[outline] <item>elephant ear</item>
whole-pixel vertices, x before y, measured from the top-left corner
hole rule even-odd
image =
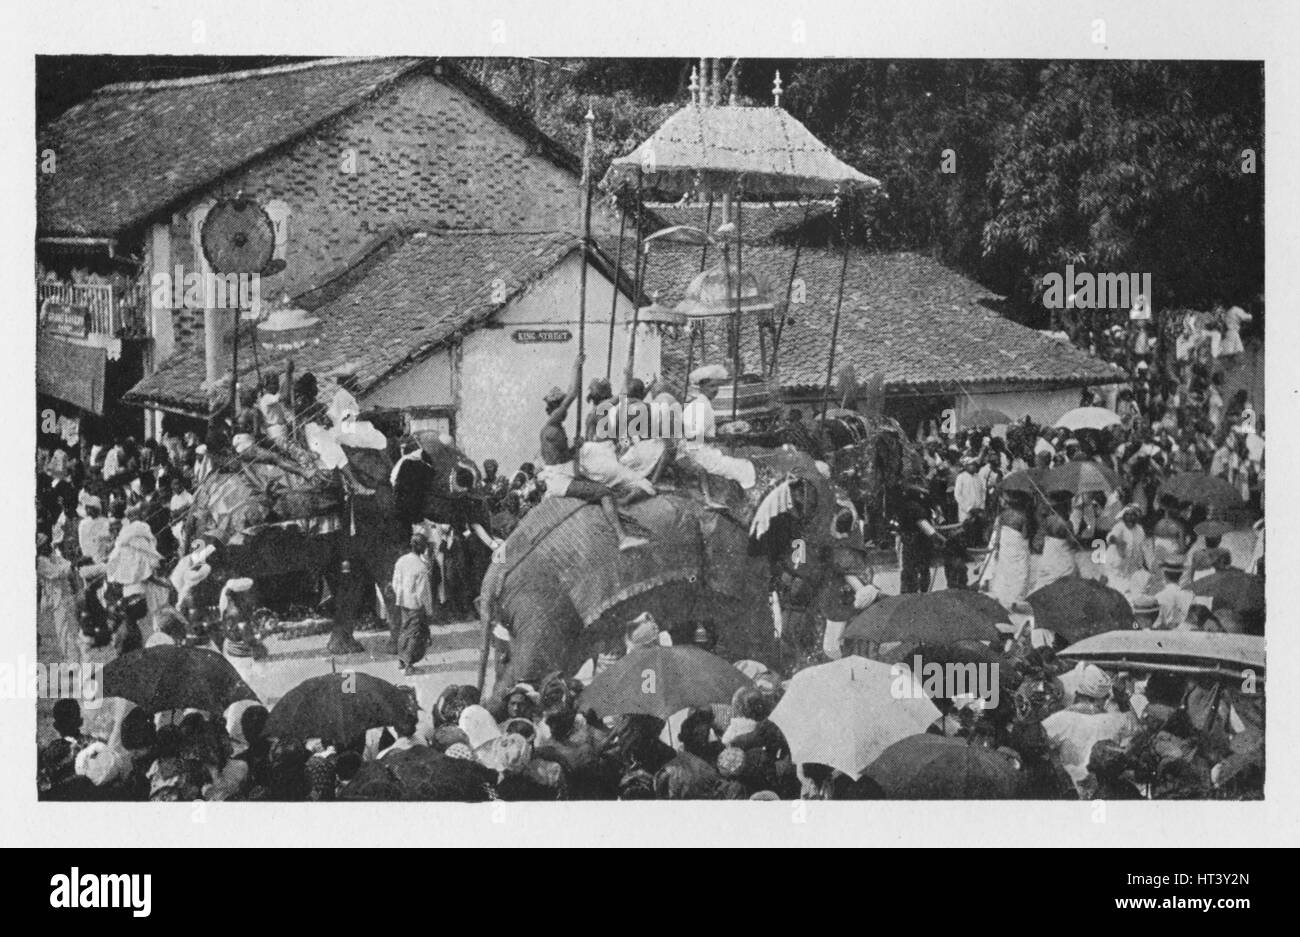
[[[392,467],[392,461],[384,450],[358,447],[343,446],[344,452],[347,457],[351,470],[363,486],[375,488],[387,485]]]
[[[441,434],[431,430],[425,430],[414,434],[424,451],[426,459],[434,470],[433,490],[429,494],[444,497],[454,497],[465,494],[455,488],[454,476],[457,469],[464,468],[473,474],[475,486],[481,481],[481,474],[475,463],[460,450],[444,441]]]

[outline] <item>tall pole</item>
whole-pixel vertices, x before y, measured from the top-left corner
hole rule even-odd
[[[811,203],[806,201],[804,206],[803,219],[800,229],[800,233],[795,243],[795,251],[785,293],[785,300],[780,321],[776,324],[773,334],[773,349],[770,364],[771,370],[769,376],[775,376],[778,362],[780,343],[786,321],[790,314],[790,307],[794,282],[798,268],[803,240],[806,235],[807,220]]]
[[[681,398],[685,401],[689,393],[690,380],[689,376],[694,363],[695,330],[693,322],[688,322],[687,327],[688,350]],[[707,267],[708,250],[711,240],[711,229],[714,205],[714,194],[711,188],[708,195],[704,232],[706,236],[702,248],[700,268],[702,274]],[[701,323],[701,342],[703,348],[703,323]]]
[[[743,269],[742,264],[743,242],[743,199],[738,185],[736,202],[737,264],[735,292],[736,290],[736,320],[734,332],[733,363],[732,418],[733,423],[737,418],[738,406],[738,384],[740,373],[741,357]]]
[[[578,353],[581,358],[585,353],[585,333],[587,294],[587,281],[589,261],[589,246],[591,238],[591,160],[594,138],[594,114],[590,106],[584,118],[586,125],[586,136],[584,144],[582,174],[582,216],[583,230],[581,252]],[[575,438],[582,438],[584,431],[582,416],[583,399],[582,390],[582,368],[579,364],[579,394],[576,404],[576,419]],[[617,285],[615,285],[615,295],[617,298]]]
[[[643,238],[642,232],[643,222],[642,202],[643,190],[643,170],[639,165],[637,171],[636,200],[634,273],[633,294],[633,319],[624,378],[624,384],[630,383],[633,371],[639,318],[640,298],[643,286],[642,280],[644,271],[642,260]]]
[[[849,246],[845,223],[841,220],[840,231],[842,246],[842,262],[839,280],[828,366],[827,381],[821,411],[821,415],[824,420],[828,405],[830,391],[833,381],[835,359],[842,304],[849,257]],[[848,207],[846,198],[845,211]]]
[[[232,425],[238,414],[238,366],[239,332],[241,310],[237,307],[233,310],[234,324],[232,331],[232,376],[230,398]]]
[[[615,275],[610,317],[607,353],[606,380],[612,380],[612,360],[616,329],[617,308],[619,296],[619,282],[622,272],[621,262],[627,217],[627,211],[621,205],[619,208],[620,220],[619,237],[616,255]],[[622,186],[622,191],[626,194],[626,186]]]

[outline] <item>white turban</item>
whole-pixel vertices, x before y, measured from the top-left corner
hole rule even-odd
[[[1095,699],[1103,699],[1111,694],[1112,682],[1108,675],[1096,665],[1088,664],[1083,668],[1076,691],[1077,695],[1082,695]]]
[[[702,366],[692,371],[689,376],[691,383],[697,385],[703,381],[707,380],[717,382],[721,382],[729,379],[729,374],[726,368],[720,365],[715,364]]]

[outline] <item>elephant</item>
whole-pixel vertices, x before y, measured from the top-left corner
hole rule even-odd
[[[271,464],[231,464],[226,471],[212,473],[197,486],[187,523],[191,537],[201,536],[219,546],[213,561],[216,578],[247,576],[257,579],[259,590],[265,594],[292,588],[301,596],[304,585],[314,590],[322,577],[330,582],[344,559],[380,589],[383,611],[392,626],[396,613],[391,593],[392,569],[410,542],[395,523],[395,499],[390,477],[393,461],[385,450],[344,447],[354,477],[373,494],[357,494],[345,499],[340,479],[327,472],[304,479]],[[477,503],[471,491],[455,486],[455,468],[464,467],[477,479],[475,464],[452,445],[422,434],[419,439],[433,468],[429,490],[424,493],[424,516],[435,523],[460,524],[473,515]]]
[[[896,517],[902,489],[908,483],[923,483],[926,473],[921,452],[897,422],[890,418],[847,410],[829,411],[821,425],[832,449],[828,457],[834,483],[844,491],[865,522],[867,539],[879,542],[887,537],[891,521]]]
[[[501,624],[510,634],[508,654],[498,655],[497,690],[521,681],[535,681],[554,671],[572,674],[609,642],[621,642],[627,622],[648,611],[665,627],[690,634],[697,623],[711,623],[716,643],[715,652],[729,659],[753,658],[780,667],[770,596],[784,562],[818,564],[826,553],[837,501],[831,484],[811,456],[787,446],[777,449],[741,449],[735,453],[753,460],[759,479],[755,489],[761,499],[786,482],[790,494],[761,537],[751,536],[751,522],[732,512],[711,510],[699,495],[683,490],[662,493],[622,507],[623,516],[644,530],[651,542],[645,547],[619,552],[615,534],[598,505],[566,497],[547,498],[530,511],[497,551],[483,584],[479,609],[485,629]]]

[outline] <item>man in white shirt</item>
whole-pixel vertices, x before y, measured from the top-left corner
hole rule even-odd
[[[1075,674],[1077,684],[1072,705],[1045,718],[1041,725],[1062,766],[1082,796],[1091,796],[1088,764],[1093,746],[1099,741],[1110,740],[1126,746],[1136,734],[1140,726],[1132,711],[1113,711],[1108,707],[1113,687],[1111,679],[1097,665],[1085,664]]]
[[[985,483],[978,475],[979,461],[971,457],[963,460],[963,469],[956,477],[954,484],[954,496],[957,507],[957,522],[963,524],[973,509],[984,509],[987,491]]]
[[[424,656],[430,636],[429,620],[434,611],[432,586],[429,566],[425,558],[428,551],[428,539],[422,534],[415,534],[410,541],[410,550],[395,563],[392,585],[400,618],[400,629],[397,638],[399,663],[405,675],[415,674],[415,666]]]
[[[683,411],[683,427],[684,437],[679,452],[707,473],[736,481],[745,489],[753,488],[756,482],[756,473],[753,463],[748,460],[724,455],[714,443],[716,436],[716,423],[712,402],[724,382],[730,378],[726,369],[719,365],[708,365],[691,372],[690,379],[696,390]]]
[[[1178,628],[1183,622],[1194,600],[1194,593],[1182,587],[1180,583],[1184,569],[1183,558],[1179,556],[1167,560],[1161,564],[1161,570],[1165,580],[1164,585],[1155,597],[1160,609],[1154,626],[1158,630],[1170,630]]]

